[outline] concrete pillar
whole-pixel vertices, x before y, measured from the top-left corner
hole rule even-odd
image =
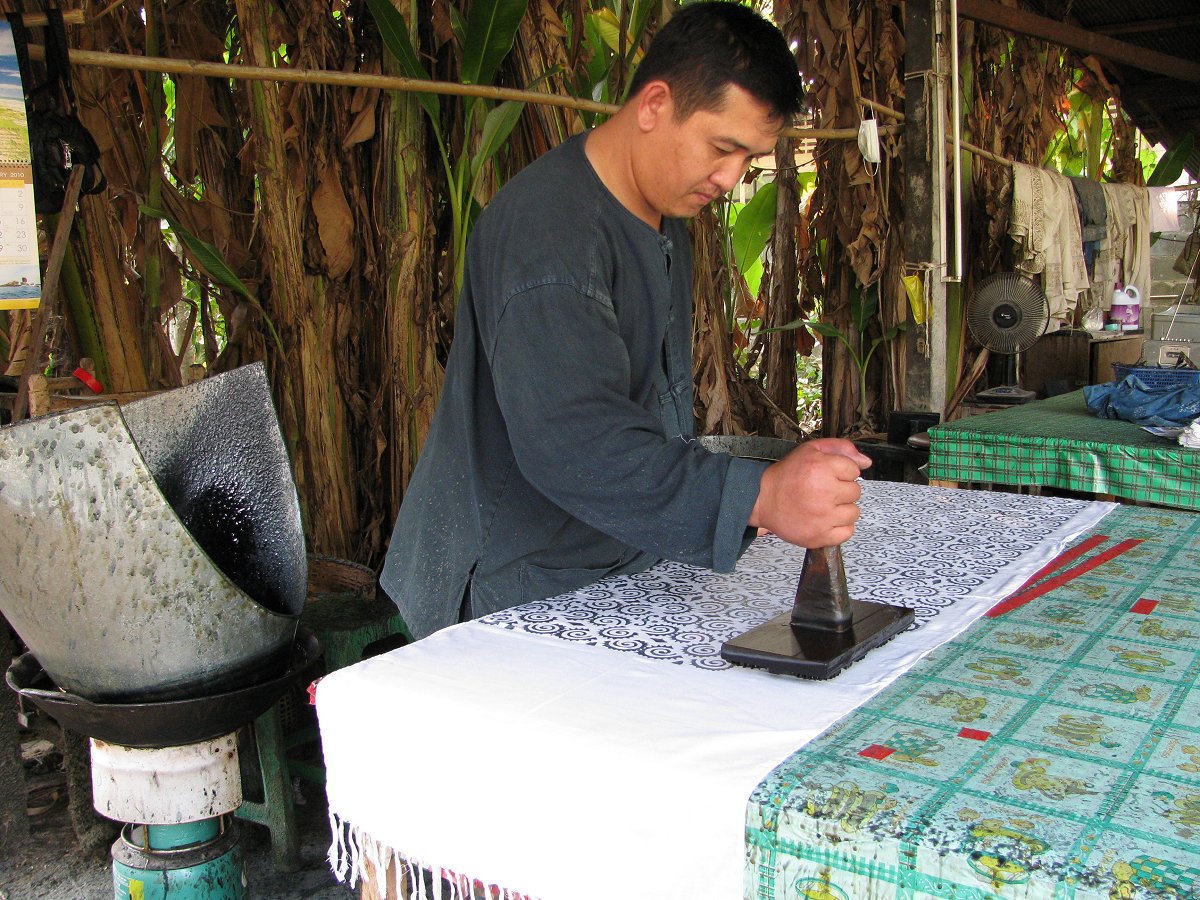
[[[947,328],[946,313],[946,250],[943,223],[947,210],[939,198],[945,198],[945,168],[939,165],[939,153],[944,159],[947,128],[944,112],[944,92],[934,72],[948,72],[948,65],[939,60],[940,47],[938,20],[940,4],[935,0],[908,0],[905,6],[906,78],[904,149],[905,201],[903,236],[906,271],[921,268],[931,306],[930,317],[924,325],[917,325],[911,318],[905,336],[905,381],[901,400],[904,411],[942,411],[947,400],[946,361]]]

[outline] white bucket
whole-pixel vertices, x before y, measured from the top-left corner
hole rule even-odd
[[[1129,286],[1122,290],[1114,290],[1109,315],[1109,322],[1117,324],[1122,331],[1131,331],[1140,329],[1140,292],[1135,286]]]

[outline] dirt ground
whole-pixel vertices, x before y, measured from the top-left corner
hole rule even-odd
[[[20,734],[25,779],[28,837],[23,841],[12,836],[12,829],[0,828],[5,837],[0,850],[0,900],[106,900],[114,897],[109,849],[117,826],[87,811],[91,817],[81,840],[70,809],[68,765],[64,759],[61,731],[41,721]],[[331,837],[322,786],[297,780],[295,784],[296,810],[301,843],[301,870],[288,873],[278,871],[270,858],[270,833],[263,827],[240,821],[236,823],[249,877],[249,897],[265,900],[349,900],[358,894],[335,881],[325,859]],[[13,727],[7,720],[1,726]]]

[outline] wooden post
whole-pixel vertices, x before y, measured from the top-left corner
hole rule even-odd
[[[41,301],[35,319],[32,341],[19,382],[11,419],[14,424],[24,418],[28,407],[29,379],[40,368],[46,334],[57,299],[61,270],[81,189],[84,170],[83,165],[75,165],[66,185],[64,201],[52,243],[43,284]]]

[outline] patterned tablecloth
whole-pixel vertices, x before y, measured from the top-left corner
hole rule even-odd
[[[771,536],[755,540],[733,574],[664,562],[641,574],[608,578],[583,590],[445,629],[411,645],[334,672],[315,691],[336,841],[330,857],[339,876],[348,880],[409,867],[433,869],[457,886],[474,880],[545,900],[608,900],[613,897],[729,900],[742,892],[747,798],[778,763],[898,678],[933,648],[953,638],[1111,512],[1113,504],[869,482],[863,483],[862,521],[844,553],[852,596],[903,603],[917,609],[917,624],[829,681],[808,681],[725,664],[718,656],[720,642],[785,610],[792,600],[804,553]]]
[[[1132,422],[1098,418],[1087,409],[1082,390],[994,412],[973,416],[931,428],[927,475],[931,481],[1053,487],[1101,494],[1185,509],[1200,510],[1200,452],[1182,447],[1171,439],[1153,436]]]
[[[755,790],[749,809],[745,896],[763,900],[788,898],[944,897],[1083,898],[1200,897],[1200,600],[1200,517],[1164,510],[1126,507],[1105,519],[1076,545],[1074,558],[995,609],[992,615],[927,657],[901,679],[777,767]]]

